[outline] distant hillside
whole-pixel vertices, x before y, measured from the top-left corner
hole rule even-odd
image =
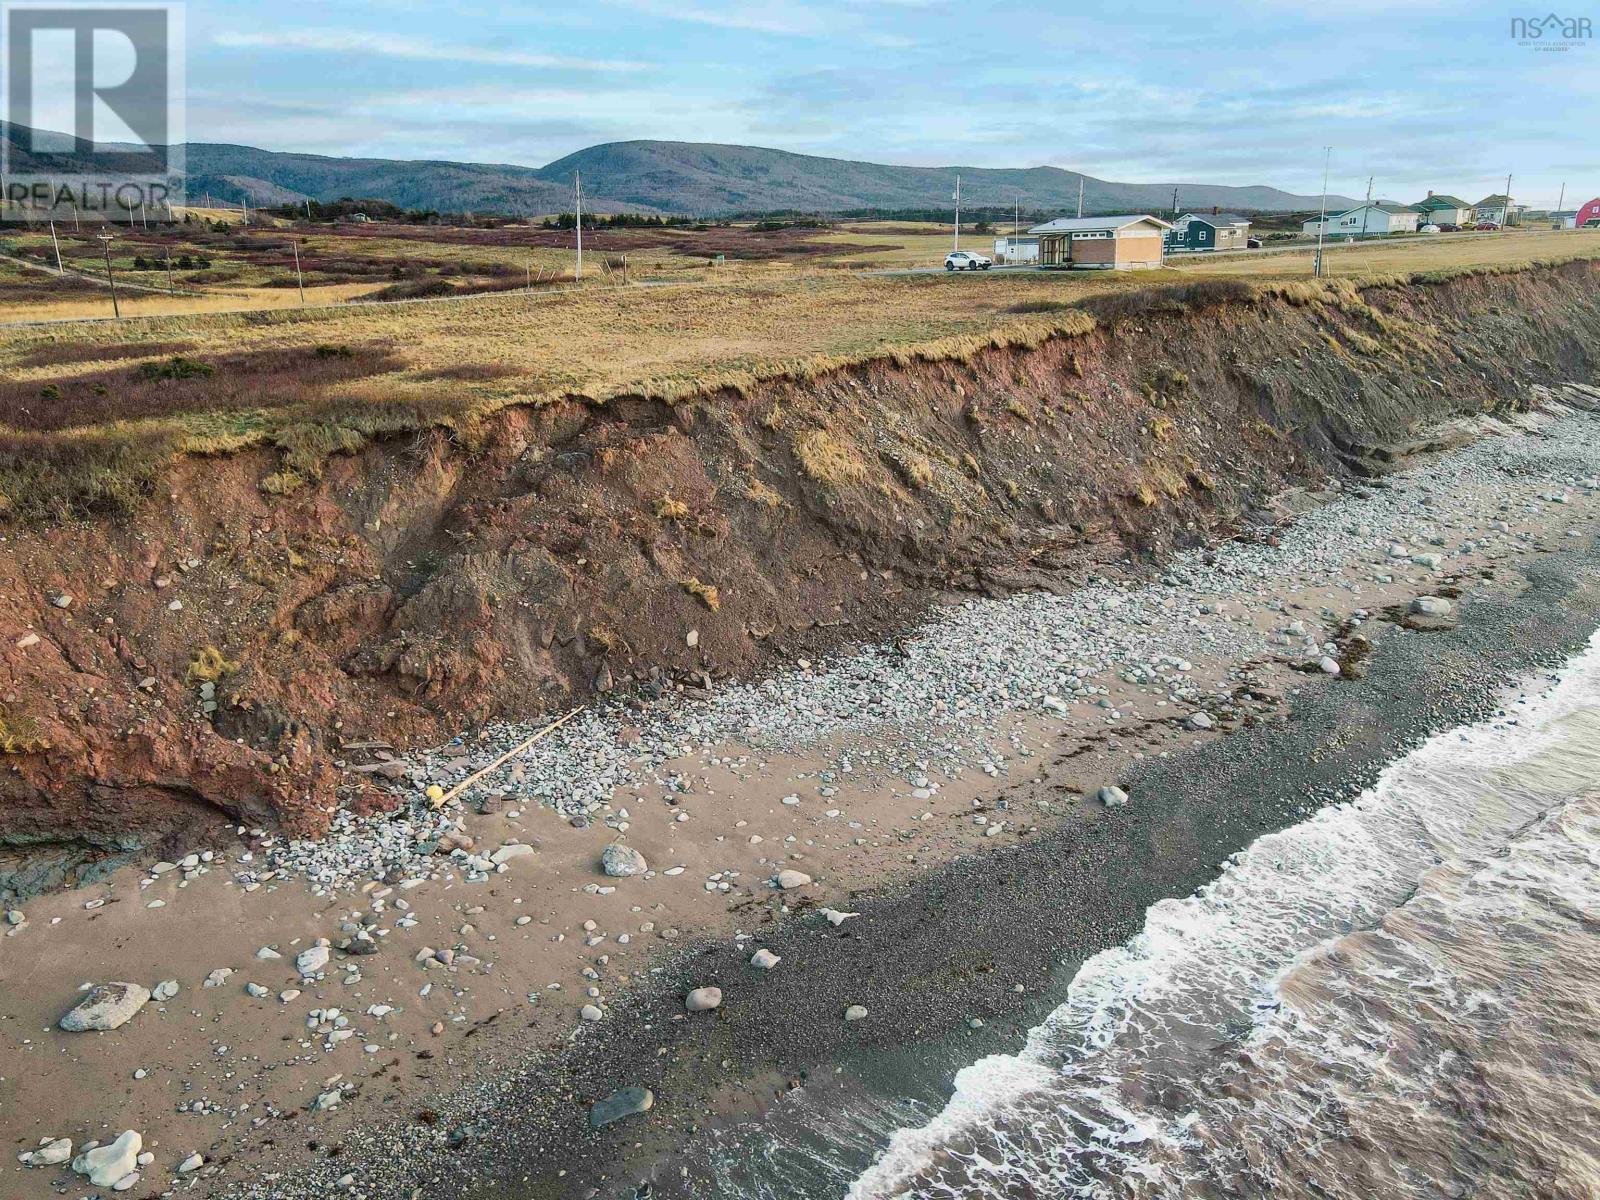
[[[572,207],[570,180],[564,185],[546,181],[536,169],[515,165],[347,158],[274,152],[226,144],[190,143],[187,148],[188,191],[191,197],[208,192],[236,202],[241,191],[248,192],[253,203],[283,203],[307,197],[330,201],[344,197],[377,198],[407,208],[531,215],[561,211]],[[594,212],[618,211],[627,206],[608,204],[596,196]]]
[[[329,201],[345,197],[382,199],[406,208],[530,215],[570,210],[572,203],[570,176],[564,184],[547,182],[536,169],[526,166],[332,157],[270,151],[228,144],[190,143],[186,146],[187,190],[191,201],[210,196],[235,204],[245,197],[253,205],[279,205],[307,198]],[[11,159],[15,173],[47,168],[60,160],[25,152],[21,126],[3,126],[0,135],[12,142]],[[598,196],[585,207],[599,213],[642,207],[609,202]]]
[[[1298,196],[1272,187],[1163,182],[1142,184],[1111,182],[1053,167],[1011,169],[894,166],[803,155],[755,147],[656,141],[632,141],[606,144],[579,151],[543,168],[538,174],[549,180],[569,179],[574,171],[582,171],[586,191],[627,203],[698,213],[792,209],[827,212],[861,208],[895,209],[949,206],[956,171],[961,173],[964,205],[1010,207],[1019,196],[1025,209],[1075,209],[1082,178],[1086,211],[1130,210],[1169,212],[1175,186],[1182,208],[1213,207],[1295,211],[1319,206],[1320,196]],[[1329,202],[1351,206],[1356,202],[1333,196]]]
[[[941,208],[949,205],[955,172],[961,171],[964,205],[1009,208],[1018,197],[1025,209],[1065,211],[1076,207],[1081,178],[1086,211],[1125,210],[1167,212],[1176,186],[1183,208],[1213,207],[1280,211],[1316,208],[1320,197],[1295,195],[1268,186],[1229,186],[1195,183],[1116,183],[1052,167],[1005,169],[893,166],[796,154],[757,147],[658,141],[628,141],[590,147],[541,168],[512,165],[333,157],[269,151],[227,144],[191,143],[187,146],[188,189],[192,199],[208,194],[234,203],[246,196],[253,204],[280,204],[302,199],[376,198],[409,208],[533,215],[571,209],[573,171],[583,174],[586,208],[594,212],[643,211],[705,215],[782,210],[829,212],[868,208]],[[14,144],[13,170],[27,172],[31,156]],[[1347,197],[1330,197],[1330,205],[1354,205]],[[0,131],[13,140],[13,126]]]

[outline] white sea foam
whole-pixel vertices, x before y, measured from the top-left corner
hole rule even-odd
[[[1592,1120],[1592,1087],[1580,1077],[1600,1057],[1585,1021],[1598,1014],[1571,972],[1590,978],[1600,955],[1600,798],[1600,634],[1545,692],[1508,703],[1507,717],[1441,734],[1393,764],[1370,791],[1288,830],[1261,838],[1233,858],[1217,880],[1191,897],[1152,905],[1140,936],[1083,964],[1063,1004],[1032,1032],[1021,1055],[988,1057],[960,1071],[949,1105],[926,1125],[898,1130],[876,1163],[849,1188],[851,1200],[924,1197],[1301,1195],[1338,1196],[1439,1196],[1468,1185],[1487,1195],[1516,1195],[1526,1181],[1560,1180],[1554,1195],[1600,1195],[1594,1146],[1561,1133],[1565,1122]],[[1515,1147],[1491,1162],[1475,1149],[1483,1131]]]

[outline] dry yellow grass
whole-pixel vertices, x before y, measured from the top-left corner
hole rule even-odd
[[[816,241],[841,247],[841,252],[832,261],[862,266],[905,267],[938,267],[954,246],[954,232],[950,225],[905,222],[861,224],[818,235]],[[961,237],[961,248],[991,256],[996,233],[977,233],[972,226],[964,222]]]
[[[180,221],[186,216],[192,216],[197,220],[217,221],[231,225],[242,224],[244,215],[242,209],[195,206],[174,206],[172,210]]]
[[[33,722],[28,718],[12,711],[8,703],[0,702],[0,755],[24,755],[37,753],[50,749],[50,743],[38,735]]]
[[[187,678],[190,683],[203,682],[214,682],[226,675],[238,670],[239,664],[226,658],[216,647],[208,645],[194,652],[189,668]]]
[[[781,495],[753,475],[746,480],[745,495],[747,499],[771,509],[780,509],[786,505]]]
[[[273,288],[242,288],[196,296],[170,296],[121,288],[117,296],[123,318],[211,314],[293,308],[302,306],[297,289]],[[63,299],[45,302],[7,303],[0,292],[0,323],[110,319],[113,315],[110,289],[100,289],[91,295],[76,291]],[[382,288],[383,282],[306,287],[306,305],[340,304]]]
[[[268,410],[187,413],[41,435],[9,435],[9,462],[0,454],[0,493],[19,509],[117,507],[140,490],[122,485],[129,474],[149,485],[164,457],[179,452],[224,453],[259,444],[279,448],[283,466],[267,486],[283,492],[318,474],[329,455],[358,449],[367,438],[437,424],[471,441],[482,418],[508,405],[545,403],[577,395],[598,403],[626,394],[677,402],[727,389],[744,392],[766,377],[810,378],[830,368],[873,359],[967,359],[987,346],[1035,346],[1048,337],[1086,333],[1095,323],[1076,301],[1155,285],[1228,279],[1296,301],[1359,305],[1352,274],[1394,279],[1419,270],[1431,276],[1475,269],[1507,269],[1527,261],[1600,256],[1600,232],[1520,234],[1436,244],[1419,240],[1330,254],[1335,280],[1314,283],[1300,254],[1202,261],[1198,256],[1162,272],[880,276],[767,269],[673,287],[590,288],[548,293],[513,293],[402,305],[359,305],[297,311],[295,293],[266,288],[289,306],[243,314],[197,313],[0,331],[0,375],[40,386],[106,369],[105,361],[31,366],[32,354],[54,345],[118,347],[118,362],[136,366],[126,348],[149,342],[153,361],[174,341],[189,343],[196,358],[263,350],[313,351],[317,346],[385,347],[404,365],[385,373],[334,386],[326,395]],[[849,449],[802,424],[795,451],[806,472],[825,482],[853,477]]]
[[[1499,266],[1534,260],[1600,254],[1600,231],[1527,231],[1488,233],[1467,237],[1441,235],[1328,247],[1323,260],[1327,277],[1361,277],[1385,273],[1412,273],[1472,266]],[[1309,277],[1314,251],[1308,247],[1302,251],[1214,258],[1201,254],[1180,256],[1171,261],[1174,268],[1184,273],[1217,274],[1262,278]]]
[[[837,487],[863,480],[867,473],[866,464],[852,446],[832,436],[828,431],[819,429],[808,432],[795,440],[794,449],[802,470],[815,481]]]
[[[707,609],[714,613],[720,609],[720,592],[717,586],[704,583],[696,577],[691,576],[682,580],[681,585],[685,591],[699,599]]]

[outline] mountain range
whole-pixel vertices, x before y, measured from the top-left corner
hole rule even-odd
[[[1189,182],[1127,183],[1108,181],[1051,166],[1014,169],[898,166],[812,156],[759,147],[650,140],[598,144],[543,166],[337,157],[273,151],[229,144],[187,143],[187,191],[192,204],[206,197],[264,205],[346,198],[381,199],[405,208],[528,216],[572,209],[573,174],[582,174],[586,210],[603,213],[625,211],[709,216],[791,210],[831,213],[860,209],[940,209],[949,207],[956,174],[961,174],[963,206],[1009,208],[1017,201],[1028,211],[1076,210],[1081,182],[1085,212],[1171,210],[1174,189],[1184,209],[1210,208],[1285,211],[1317,208],[1321,197],[1294,194],[1268,186],[1230,186]],[[48,166],[49,157],[30,153],[31,132],[17,126],[4,126],[13,174]],[[1328,197],[1330,205],[1354,205],[1347,197]]]

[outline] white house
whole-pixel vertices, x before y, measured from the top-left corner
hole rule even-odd
[[[1423,215],[1420,225],[1432,223],[1438,225],[1451,224],[1459,226],[1470,224],[1473,218],[1473,206],[1453,195],[1430,191],[1427,196],[1414,205]]]
[[[997,263],[1010,264],[1038,262],[1039,256],[1039,237],[1024,234],[999,236],[994,239],[993,255]]]
[[[1415,207],[1383,202],[1377,202],[1358,206],[1342,213],[1330,214],[1326,219],[1325,238],[1354,238],[1416,232],[1422,215]],[[1303,233],[1316,235],[1322,222],[1316,218],[1303,222]]]

